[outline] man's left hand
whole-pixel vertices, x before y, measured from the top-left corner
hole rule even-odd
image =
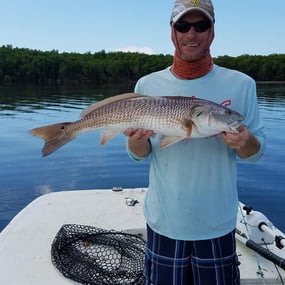
[[[225,144],[227,145],[231,148],[236,150],[238,155],[242,158],[245,158],[250,156],[258,152],[260,145],[259,141],[250,132],[245,126],[241,126],[237,129],[239,133],[222,132],[221,136]]]

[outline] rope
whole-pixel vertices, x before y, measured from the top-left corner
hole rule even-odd
[[[261,267],[260,262],[259,255],[255,254],[256,261],[257,265],[257,272],[256,272],[259,277],[262,281],[262,283],[266,285],[266,282],[264,278],[264,273]],[[246,221],[245,217],[243,213],[243,211],[240,204],[239,203],[239,208],[242,218],[242,220],[245,226],[247,233],[249,239],[251,239],[249,232],[248,225]]]

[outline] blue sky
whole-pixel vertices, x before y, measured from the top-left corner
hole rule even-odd
[[[103,50],[109,51],[128,50],[159,54],[173,54],[173,47],[170,37],[170,31],[169,20],[174,0],[44,0],[1,0],[0,17],[0,46],[9,44],[15,47],[21,47],[42,50],[57,50],[61,52],[95,52]],[[251,54],[266,55],[274,53],[285,53],[285,0],[213,0],[216,17],[215,32],[216,36],[210,52],[214,57],[222,55],[238,56],[244,54]]]

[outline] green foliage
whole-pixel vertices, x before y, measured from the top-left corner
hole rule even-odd
[[[257,81],[285,81],[285,54],[272,54],[267,56],[255,55],[242,55],[237,57],[223,56],[218,57],[214,59],[214,62],[219,65],[229,68],[238,70],[247,74],[252,77]]]
[[[11,46],[2,46],[0,49],[0,83],[34,83],[42,85],[49,84],[89,83],[96,84],[124,82],[128,83],[136,81],[140,77],[150,72],[167,67],[172,64],[172,56],[168,55],[150,55],[135,53],[113,52],[107,53],[103,50],[93,54],[89,53],[82,54],[76,53],[60,53],[57,51],[41,51],[19,48],[14,48]]]
[[[29,83],[43,85],[58,84],[60,85],[72,83],[93,84],[118,83],[131,83],[137,81],[137,79],[144,75],[171,65],[173,59],[171,55],[148,55],[139,53],[111,52],[108,53],[103,50],[92,54],[89,52],[84,54],[76,53],[60,53],[56,50],[50,51],[43,51],[20,48],[14,48],[10,45],[0,47],[0,83]],[[222,56],[214,58],[214,62],[219,65],[238,70],[248,74],[258,81],[281,81],[285,80],[285,54],[275,54],[267,56],[256,56],[244,55],[237,57]]]

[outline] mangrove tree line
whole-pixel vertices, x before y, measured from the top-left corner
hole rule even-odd
[[[111,52],[101,51],[93,53],[61,53],[55,50],[51,51],[44,51],[21,48],[14,48],[10,45],[0,47],[0,84],[15,83],[24,83],[45,85],[50,84],[57,84],[61,85],[71,83],[96,84],[113,83],[134,82],[140,77],[146,74],[169,66],[172,62],[172,55],[150,55],[139,53]],[[237,57],[221,56],[213,59],[216,64],[241,71],[249,75],[258,81],[285,81],[285,54],[273,54],[268,56],[252,55],[242,55]]]

